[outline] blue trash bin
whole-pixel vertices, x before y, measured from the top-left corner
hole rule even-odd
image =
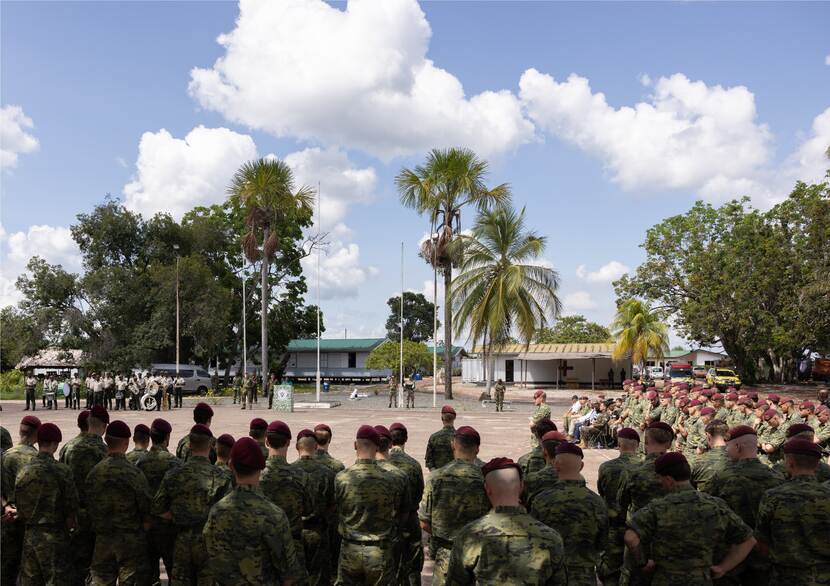
[[[329,392],[330,386],[331,385],[327,382],[323,382],[322,389],[323,387],[323,392]]]
[[[416,373],[415,372],[414,379],[415,381],[419,381],[422,380],[422,376],[420,372]]]

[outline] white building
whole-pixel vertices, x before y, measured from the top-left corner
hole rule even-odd
[[[505,346],[494,354],[494,369],[493,380],[501,379],[507,383],[521,383],[559,388],[620,388],[622,380],[631,376],[632,366],[629,357],[615,362],[611,357],[614,348],[614,344],[515,344]],[[482,348],[475,348],[476,357],[462,359],[462,378],[465,383],[485,383]]]
[[[330,381],[362,381],[367,382],[384,379],[392,374],[389,369],[366,369],[366,361],[370,352],[388,340],[382,338],[354,338],[350,339],[320,339],[320,360],[321,378]],[[290,341],[287,349],[288,357],[284,375],[287,380],[316,380],[317,356],[317,339],[295,339]]]
[[[673,363],[685,363],[694,366],[704,366],[708,367],[717,366],[728,359],[728,355],[710,350],[699,349],[695,350],[673,350],[668,352],[661,360],[650,356],[646,363],[646,366],[660,366],[666,368]]]

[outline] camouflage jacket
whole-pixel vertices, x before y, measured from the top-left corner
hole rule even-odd
[[[413,497],[410,490],[407,476],[404,471],[388,460],[377,460],[379,467],[395,478],[399,495],[399,500],[401,504],[401,508],[397,511],[398,519],[402,529],[405,514],[418,509],[419,502],[413,502]]]
[[[452,542],[457,532],[465,525],[485,515],[491,507],[484,488],[484,480],[480,468],[472,463],[457,459],[434,472],[427,480],[419,511],[419,520],[430,524],[432,537],[448,542]]]
[[[37,449],[33,446],[22,444],[18,444],[7,450],[3,455],[2,474],[4,478],[5,482],[3,489],[3,495],[6,500],[13,503],[15,502],[15,489],[17,477],[21,470],[38,455]]]
[[[136,466],[144,475],[148,483],[150,494],[155,495],[161,485],[163,479],[167,472],[181,465],[181,461],[168,451],[166,447],[156,446],[152,446],[145,456],[139,460]]]
[[[442,467],[450,462],[454,459],[451,442],[455,432],[454,426],[445,426],[440,430],[432,434],[429,439],[427,444],[425,456],[425,465],[431,471]]]
[[[819,460],[818,467],[816,470],[815,476],[819,483],[825,482],[830,480],[830,466],[824,460]],[[773,470],[779,473],[788,481],[791,477],[787,471],[783,460],[781,460],[772,467]]]
[[[335,472],[317,458],[306,456],[302,456],[291,465],[306,473],[309,481],[309,488],[314,497],[313,501],[314,507],[312,513],[303,517],[304,525],[312,525],[330,521],[335,510],[334,491],[334,484]]]
[[[159,515],[170,511],[173,517],[172,521],[177,527],[201,529],[206,521],[210,508],[228,493],[232,488],[230,480],[223,472],[209,462],[207,457],[191,456],[190,460],[181,466],[175,467],[165,475],[152,503],[152,514]]]
[[[150,495],[146,478],[137,468],[128,462],[123,454],[110,454],[94,467],[87,478],[86,485],[87,494],[94,500],[88,510],[95,533],[111,536],[126,531],[137,532],[142,530],[142,524],[150,514]]]
[[[709,490],[709,484],[715,474],[723,470],[728,465],[728,460],[725,446],[710,449],[693,460],[691,467],[691,482],[698,490],[712,494]]]
[[[271,456],[266,460],[266,468],[262,471],[260,483],[260,490],[265,497],[284,511],[289,521],[292,533],[295,538],[300,538],[303,524],[302,519],[314,513],[314,502],[308,475],[303,470],[288,463],[285,457]]]
[[[339,515],[339,533],[344,539],[356,542],[367,541],[388,541],[394,537],[397,527],[397,519],[403,505],[400,500],[398,482],[394,476],[380,467],[377,461],[369,459],[358,459],[355,464],[337,474],[335,478],[335,498]]]
[[[424,489],[424,480],[422,467],[416,459],[406,453],[399,447],[391,447],[388,461],[396,466],[406,474],[411,496],[414,503],[414,507],[413,512],[417,512],[417,510],[422,498]]]
[[[243,584],[257,586],[269,586],[293,578],[299,582],[305,578],[306,572],[298,559],[288,520],[284,512],[261,494],[257,488],[245,485],[237,487],[212,507],[203,530],[211,575],[217,584],[226,585]]]
[[[598,562],[600,554],[605,549],[608,532],[608,516],[606,507],[601,497],[586,487],[584,480],[559,480],[556,486],[537,495],[533,500],[531,515],[548,526],[557,530],[563,540],[565,549],[565,563],[568,568],[594,568]]]
[[[651,583],[658,584],[681,583],[691,585],[711,585],[710,567],[721,561],[718,557],[725,545],[733,545],[741,543],[752,536],[752,529],[721,500],[688,487],[653,500],[635,513],[628,524],[637,533],[642,541],[651,543],[651,558],[657,563]]]
[[[808,571],[811,566],[821,566],[825,568],[830,567],[830,539],[828,539],[828,527],[830,527],[830,486],[818,483],[814,476],[800,476],[767,491],[761,500],[756,527],[756,537],[769,546],[769,556],[774,566],[782,566],[794,570]]]
[[[517,462],[522,469],[523,477],[526,477],[545,468],[546,464],[541,446],[537,445],[529,452],[520,457]]]
[[[345,469],[345,465],[340,461],[334,458],[327,452],[323,450],[318,450],[317,455],[318,460],[322,463],[328,467],[336,474],[341,471]]]
[[[176,457],[180,459],[182,462],[186,462],[190,457],[191,453],[189,441],[189,434],[187,434],[179,440],[176,450]],[[216,440],[215,437],[210,439],[210,446],[211,444],[209,459],[211,463],[215,463],[217,458],[215,450]],[[265,456],[267,459],[267,450]]]
[[[755,528],[760,501],[766,491],[780,485],[784,482],[784,477],[755,458],[730,462],[721,470],[717,471],[708,484],[706,493],[723,499],[731,509],[737,513],[747,525]]]
[[[546,465],[544,468],[524,477],[522,496],[521,500],[524,506],[529,510],[535,496],[541,492],[555,486],[558,481],[558,474],[553,466]]]
[[[62,461],[68,466],[72,472],[79,499],[81,514],[82,525],[85,525],[85,512],[97,498],[96,494],[87,494],[87,487],[86,480],[91,470],[106,457],[107,449],[101,437],[93,434],[83,434],[77,438],[76,442],[67,448]]]
[[[135,465],[142,458],[148,453],[148,450],[144,448],[136,448],[126,454],[126,457],[129,462]]]
[[[617,498],[620,514],[626,511],[626,519],[630,519],[633,514],[655,498],[665,495],[665,492],[654,470],[654,462],[660,454],[647,454],[642,462],[633,467],[626,470],[621,480]]]
[[[515,586],[556,585],[567,584],[567,575],[564,563],[564,548],[562,539],[556,531],[534,519],[521,507],[499,506],[479,519],[467,525],[459,532],[452,550],[447,573],[447,583],[452,585],[497,584],[504,586]]]
[[[773,453],[767,453],[762,450],[760,456],[760,460],[769,466],[772,466],[782,459],[781,449],[786,440],[783,424],[776,428],[769,426],[765,426],[764,430],[758,434],[758,442],[761,447],[765,444],[771,444],[775,450]]]
[[[58,452],[58,461],[65,464],[65,456],[66,452],[80,440],[85,434],[83,431],[69,440],[63,445],[60,448]]]
[[[18,474],[16,482],[16,505],[19,517],[26,523],[27,527],[37,525],[50,525],[64,527],[67,520],[78,515],[78,496],[71,470],[64,464],[58,463],[51,454],[39,453]]]
[[[617,458],[602,463],[599,467],[597,485],[599,495],[604,499],[609,518],[609,523],[613,525],[625,525],[625,511],[621,510],[618,502],[620,484],[625,477],[627,472],[642,462],[641,456],[637,454],[620,454]]]

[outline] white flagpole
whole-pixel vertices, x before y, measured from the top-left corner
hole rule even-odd
[[[433,284],[434,324],[433,339],[433,407],[436,407],[437,403],[437,335],[438,331],[437,318],[438,313],[437,298],[437,268],[436,264],[437,256],[437,238],[435,237],[434,222],[433,223],[433,230],[429,237],[433,240]]]
[[[404,324],[403,319],[404,295],[404,244],[402,241],[401,246],[401,291],[400,314],[400,355],[399,378],[399,388],[398,393],[399,405],[403,400],[403,328]]]
[[[316,401],[320,403],[321,385],[320,358],[320,264],[320,248],[319,237],[321,228],[320,224],[321,220],[321,202],[320,184],[318,180],[317,209],[317,245],[318,247],[316,259],[316,294],[317,314],[316,335],[317,339],[316,350]]]
[[[245,252],[243,246],[242,257],[242,334],[243,364],[243,378],[247,371],[247,339],[246,316],[246,274],[245,270],[246,266]]]

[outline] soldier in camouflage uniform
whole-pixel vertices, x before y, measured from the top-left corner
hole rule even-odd
[[[395,422],[390,427],[390,431],[392,446],[387,460],[396,466],[406,474],[410,492],[415,507],[410,509],[402,531],[401,558],[401,566],[399,574],[399,583],[411,586],[419,586],[421,582],[421,572],[423,568],[424,558],[422,543],[421,539],[422,535],[418,517],[418,511],[424,490],[424,482],[423,473],[420,463],[405,452],[405,445],[408,439],[408,430],[402,423]]]
[[[784,431],[781,426],[781,417],[777,411],[770,409],[763,413],[764,428],[759,428],[759,434],[758,439],[761,450],[760,460],[767,465],[771,467],[782,459],[781,449],[786,439]]]
[[[531,509],[533,498],[542,491],[552,488],[558,481],[558,475],[554,465],[556,454],[556,449],[558,445],[567,441],[567,437],[562,432],[555,431],[549,431],[542,436],[541,448],[544,456],[545,465],[543,468],[525,476],[523,471],[523,488],[521,498],[522,503],[528,511]]]
[[[535,409],[529,420],[531,433],[531,447],[538,447],[539,440],[533,432],[534,426],[543,419],[551,419],[552,415],[550,407],[546,402],[546,392],[537,389],[534,394],[534,401]]]
[[[380,467],[375,459],[380,439],[376,430],[371,426],[363,425],[357,431],[355,443],[357,458],[355,464],[337,474],[335,481],[335,498],[339,515],[339,532],[342,538],[338,569],[337,584],[345,586],[353,584],[393,584],[394,578],[393,539],[404,513],[404,505],[399,498],[398,481],[393,475]]]
[[[624,538],[626,545],[642,574],[652,576],[651,583],[669,586],[708,586],[732,570],[745,559],[755,545],[752,530],[722,500],[694,490],[690,482],[691,470],[685,457],[676,451],[661,455],[653,464],[665,496],[654,499],[632,515]],[[642,547],[643,543],[651,543],[650,549]],[[726,556],[721,555],[727,546]]]
[[[723,470],[728,462],[726,450],[726,439],[728,428],[725,422],[716,419],[709,422],[705,428],[705,432],[709,449],[694,459],[691,466],[691,482],[694,487],[703,492],[708,492],[708,486],[714,475]]]
[[[830,485],[818,483],[816,479],[816,467],[822,456],[821,451],[816,444],[804,439],[796,438],[788,441],[783,448],[786,468],[791,480],[767,491],[760,502],[756,531],[760,551],[767,554],[772,564],[770,584],[814,585],[830,583],[830,540],[827,535],[830,524]]]
[[[555,466],[559,480],[555,486],[536,495],[530,511],[532,516],[558,532],[563,539],[565,550],[565,561],[569,586],[596,586],[600,553],[605,550],[608,533],[608,514],[603,499],[588,488],[580,473],[583,467],[583,454],[581,449],[573,443],[563,442],[556,449]]]
[[[344,463],[332,457],[328,452],[333,435],[332,430],[327,424],[321,423],[314,426],[314,432],[318,443],[317,454],[317,459],[323,464],[333,471],[335,475],[345,469]],[[335,576],[337,571],[337,560],[339,559],[340,545],[341,540],[338,525],[338,517],[335,510],[332,512],[327,520],[330,554],[329,559],[330,563],[328,568],[330,575]]]
[[[21,421],[19,428],[19,443],[6,451],[3,455],[2,470],[3,483],[2,492],[3,516],[10,515],[11,519],[2,523],[2,541],[0,541],[0,557],[2,584],[12,586],[16,583],[23,553],[24,529],[23,523],[14,519],[14,506],[16,501],[15,486],[17,475],[25,466],[37,456],[38,451],[34,446],[37,440],[37,430],[40,426],[40,420],[33,416],[26,416]]]
[[[253,438],[259,444],[264,457],[267,459],[269,458],[269,451],[266,439],[268,427],[269,424],[262,418],[253,418],[249,424],[249,436]]]
[[[245,372],[243,386],[242,409],[253,408],[253,403],[256,398],[256,385],[252,376]]]
[[[497,584],[522,586],[568,584],[564,562],[564,551],[562,539],[556,531],[532,518],[519,503],[521,488],[521,468],[506,458],[497,458],[487,463],[482,470],[485,478],[486,492],[493,506],[492,510],[477,520],[463,527],[456,536],[447,572],[447,582],[454,585]]]
[[[236,404],[241,401],[242,397],[242,377],[237,373],[234,377],[232,382],[233,392],[233,404]]]
[[[591,422],[587,425],[580,426],[580,436],[583,447],[594,448],[601,448],[600,439],[603,434],[607,432],[609,421],[610,423],[610,415],[604,401],[599,401],[595,403],[597,414]]]
[[[229,465],[230,452],[236,440],[229,434],[221,434],[216,440],[216,449],[217,459],[215,465],[233,484],[234,477]]]
[[[452,444],[455,460],[432,473],[426,483],[419,511],[419,517],[422,529],[430,535],[430,554],[434,561],[433,576],[433,586],[442,586],[445,582],[447,569],[454,540],[459,530],[467,524],[485,515],[490,507],[485,490],[481,468],[473,463],[478,453],[481,437],[472,427],[462,426],[455,432]]]
[[[826,455],[830,450],[830,408],[823,404],[817,408],[817,417],[819,424],[815,431],[818,445],[821,447]]]
[[[0,449],[3,453],[12,447],[13,447],[13,443],[10,432],[4,427],[0,426]]]
[[[413,375],[404,383],[405,401],[405,406],[408,410],[410,408],[415,409],[415,399],[416,385],[413,379],[414,375]]]
[[[428,470],[432,471],[440,468],[453,460],[453,453],[451,445],[452,438],[455,432],[454,424],[456,417],[456,411],[450,406],[444,405],[441,410],[442,429],[432,434],[429,438],[426,449],[425,458],[425,464]]]
[[[152,503],[153,514],[173,522],[177,531],[171,580],[175,584],[195,584],[199,586],[212,586],[214,582],[209,570],[202,533],[210,508],[232,490],[230,479],[219,469],[210,463],[208,458],[212,434],[209,428],[201,424],[195,424],[190,431],[191,458],[165,475]]]
[[[117,581],[124,586],[144,584],[148,578],[146,529],[149,529],[150,499],[149,488],[145,477],[138,469],[127,461],[125,456],[131,435],[129,427],[122,421],[113,421],[107,426],[105,441],[108,447],[108,455],[92,469],[86,481],[86,491],[88,495],[95,495],[95,504],[89,511],[96,537],[91,569],[93,584],[112,584]]]
[[[506,388],[504,383],[502,379],[498,379],[495,386],[494,392],[496,408],[496,412],[504,411],[504,401]]]
[[[69,531],[77,526],[78,497],[71,471],[66,465],[58,463],[53,457],[62,438],[60,429],[52,423],[45,423],[38,428],[37,437],[39,452],[17,475],[15,490],[18,523],[25,523],[25,535],[23,546],[26,555],[23,559],[21,578],[22,584],[70,584],[72,580],[72,570],[66,554],[69,548]]]
[[[200,402],[193,408],[193,419],[194,423],[203,424],[210,428],[214,412],[212,407],[206,403]],[[189,434],[186,434],[179,442],[176,449],[176,456],[184,462],[188,460],[190,454],[189,443]],[[211,448],[209,458],[211,463],[215,463],[216,459],[215,444],[215,438],[211,438]]]
[[[615,459],[604,462],[599,466],[597,485],[599,495],[604,499],[609,519],[608,537],[605,550],[602,554],[598,572],[605,586],[612,586],[618,584],[623,563],[623,536],[625,531],[626,511],[621,510],[618,500],[620,483],[626,476],[628,472],[641,462],[641,457],[639,453],[639,434],[632,428],[621,428],[617,433],[619,456]]]
[[[805,423],[796,423],[789,426],[786,432],[786,436],[787,440],[798,438],[808,440],[806,441],[815,442],[815,433],[812,427]],[[821,483],[830,480],[830,465],[820,459],[816,472],[816,479]],[[772,468],[780,473],[787,479],[790,479],[784,461],[780,461]]]
[[[259,491],[260,472],[265,466],[265,460],[259,447],[253,439],[245,437],[238,439],[231,451],[231,464],[236,480],[236,488],[211,508],[203,533],[210,573],[217,584],[248,584],[254,586],[264,586],[287,583],[302,583],[306,576],[305,570],[297,559],[288,519],[283,511],[263,496]]]
[[[401,560],[404,542],[404,532],[414,512],[416,516],[420,500],[415,501],[409,486],[408,476],[403,470],[389,461],[389,451],[391,447],[391,432],[384,425],[373,426],[379,437],[376,459],[380,467],[394,476],[398,482],[400,494],[401,509],[398,520],[399,521],[394,539],[393,552],[393,569],[395,580],[399,579],[401,570]]]
[[[534,435],[537,439],[530,452],[523,455],[518,459],[517,463],[522,469],[523,477],[527,477],[534,473],[544,469],[546,465],[545,457],[540,444],[541,438],[550,431],[556,431],[556,425],[548,418],[539,420],[535,423],[532,429]]]
[[[289,427],[283,421],[273,421],[266,427],[266,439],[269,454],[265,468],[261,475],[260,490],[265,497],[284,511],[288,519],[295,548],[295,553],[300,564],[305,568],[304,549],[302,540],[303,518],[312,515],[314,511],[313,495],[309,477],[303,470],[287,463],[287,453],[292,435]]]
[[[393,376],[390,376],[388,380],[388,395],[389,399],[388,408],[392,408],[393,404],[396,409],[398,406],[398,392],[396,380],[397,380],[393,372]]]
[[[143,474],[147,481],[151,495],[156,495],[166,474],[180,466],[182,462],[168,451],[169,440],[173,428],[165,419],[154,419],[150,427],[150,435],[152,442],[152,446],[145,456],[138,461],[136,465]],[[168,574],[172,575],[176,537],[176,528],[170,520],[156,515],[148,534],[149,540],[149,546],[148,550],[150,570],[150,577],[153,584],[160,584],[159,569],[159,560],[161,559]]]
[[[150,429],[144,424],[138,424],[134,427],[133,434],[134,449],[126,454],[126,458],[130,463],[135,464],[143,457],[147,454],[150,441]]]

